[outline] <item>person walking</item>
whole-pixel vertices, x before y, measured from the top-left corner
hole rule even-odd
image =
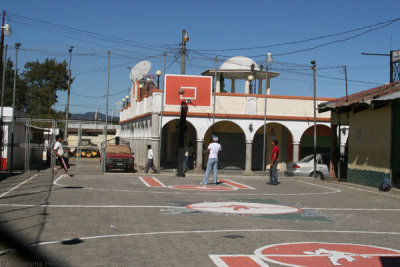
[[[152,169],[154,173],[160,173],[156,167],[154,165],[154,159],[153,161],[154,156],[153,151],[151,147],[151,145],[147,145],[148,150],[147,157],[147,162],[145,168],[145,173],[148,173],[149,168],[151,168]]]
[[[212,138],[212,142],[208,147],[206,151],[206,153],[210,153],[208,158],[206,170],[205,175],[203,180],[200,184],[205,186],[208,182],[209,176],[212,168],[213,172],[213,184],[215,185],[217,184],[218,168],[218,155],[219,153],[222,149],[221,145],[218,142],[218,137],[213,135]]]
[[[56,159],[57,164],[61,165],[59,166],[54,168],[53,173],[56,174],[60,169],[64,169],[65,175],[69,177],[73,177],[70,175],[68,175],[68,170],[70,167],[68,157],[67,159],[64,155],[64,149],[62,145],[62,139],[61,135],[57,135],[56,138],[56,143],[55,143],[53,151],[57,158]]]
[[[268,184],[275,185],[279,184],[278,180],[278,176],[277,169],[279,153],[278,142],[275,138],[272,142],[273,147],[272,150],[271,160],[270,167],[270,179]]]
[[[185,171],[191,169],[192,165],[192,161],[194,153],[194,148],[193,150],[192,142],[189,142],[187,147],[184,148],[185,154]]]

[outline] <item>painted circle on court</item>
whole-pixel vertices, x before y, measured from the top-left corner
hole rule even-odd
[[[172,185],[174,186],[169,186],[169,188],[174,189],[185,190],[204,191],[234,191],[238,189],[236,188],[221,186],[211,186],[193,185]]]
[[[309,267],[318,266],[372,266],[383,266],[383,260],[390,262],[390,257],[400,257],[400,251],[387,248],[365,245],[342,243],[330,243],[308,242],[304,242],[302,243],[287,243],[270,245],[260,248],[255,251],[255,255],[269,262],[287,266],[305,266]]]
[[[300,209],[293,207],[281,205],[260,203],[236,202],[206,202],[202,203],[188,204],[186,208],[204,212],[224,213],[235,214],[280,214],[297,213],[302,211]]]

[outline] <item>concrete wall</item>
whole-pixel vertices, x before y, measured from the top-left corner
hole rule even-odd
[[[390,107],[385,107],[370,111],[372,110],[368,109],[357,113],[350,113],[349,155],[348,162],[348,181],[359,183],[375,186],[379,185],[380,181],[390,172],[390,156],[391,134],[391,111]]]

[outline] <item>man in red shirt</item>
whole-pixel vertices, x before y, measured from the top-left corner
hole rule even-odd
[[[275,185],[279,184],[278,179],[277,167],[279,155],[278,141],[275,138],[272,142],[273,147],[272,151],[270,167],[270,179],[268,184]]]

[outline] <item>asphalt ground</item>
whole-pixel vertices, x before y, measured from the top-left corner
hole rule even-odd
[[[279,177],[280,185],[266,185],[268,178],[261,175],[245,176],[239,173],[223,173],[218,177],[226,183],[204,187],[199,186],[204,174],[187,173],[186,177],[177,177],[171,172],[156,174],[132,173],[78,174],[71,178],[63,177],[61,171],[55,175],[46,171],[38,173],[25,173],[0,179],[0,228],[22,241],[28,248],[64,266],[279,266],[283,262],[292,266],[351,266],[368,266],[360,263],[364,260],[373,266],[400,266],[400,191],[380,192],[375,188],[330,180],[317,181],[308,177]],[[19,252],[3,235],[0,246],[0,266],[47,266],[34,260],[18,259]],[[273,253],[265,251],[266,246],[274,246],[281,244],[287,251],[275,249]],[[392,249],[390,256],[376,251],[376,247]],[[304,263],[304,259],[311,253],[313,257],[311,263]],[[360,246],[366,249],[363,253],[357,252]],[[335,262],[334,255],[339,255],[339,261]],[[259,211],[264,214],[246,214]],[[355,250],[350,245],[359,246]],[[144,177],[156,177],[151,180]]]

